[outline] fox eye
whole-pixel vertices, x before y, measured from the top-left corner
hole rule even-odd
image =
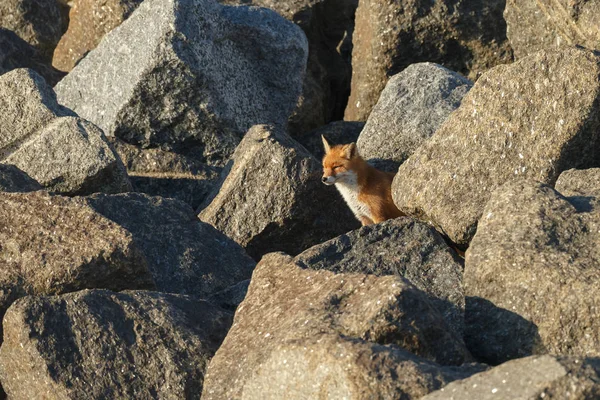
[[[339,165],[335,165],[337,166],[333,166],[332,169],[334,170],[342,167]]]

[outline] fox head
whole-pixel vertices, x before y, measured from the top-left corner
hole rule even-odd
[[[361,161],[355,143],[341,145],[331,146],[323,135],[322,137],[325,153],[322,164],[323,170],[322,182],[327,185],[346,182],[346,183],[355,182],[357,177],[352,164]]]

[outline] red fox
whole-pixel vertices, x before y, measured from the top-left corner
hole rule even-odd
[[[405,215],[393,203],[391,192],[391,186],[394,174],[378,170],[369,164],[359,155],[355,143],[344,145],[331,146],[323,135],[322,137],[325,153],[323,160],[323,173],[322,182],[328,186],[334,184],[358,220],[365,226]]]

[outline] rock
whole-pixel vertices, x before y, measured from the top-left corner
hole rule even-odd
[[[475,232],[477,224],[492,191],[507,181],[522,178],[529,178],[552,184],[561,172],[570,168],[586,168],[600,165],[600,57],[587,50],[573,48],[560,52],[541,52],[508,66],[499,66],[482,76],[464,98],[460,107],[445,121],[432,138],[419,147],[400,167],[392,186],[394,201],[401,211],[429,221],[456,243],[466,246]]]
[[[328,398],[370,398],[376,394],[383,398],[417,398],[453,379],[462,371],[457,368],[450,371],[422,358],[450,365],[459,365],[470,359],[468,352],[449,331],[442,318],[429,303],[425,294],[400,277],[336,273],[301,269],[295,264],[292,258],[279,252],[264,256],[255,269],[246,298],[238,307],[232,328],[208,367],[202,399],[315,398],[314,393],[328,393]],[[367,384],[377,377],[377,385]]]
[[[403,71],[391,77],[371,113],[357,143],[360,154],[371,164],[382,170],[396,173],[399,165],[403,162],[424,142],[429,139],[454,110],[460,106],[462,98],[472,87],[472,82],[458,74],[434,63],[417,63],[409,66]]]
[[[203,375],[208,362],[220,344],[231,323],[231,315],[205,301],[199,301],[183,296],[143,291],[132,291],[117,293],[104,290],[88,290],[61,296],[45,297],[28,297],[20,300],[11,307],[4,319],[5,331],[4,342],[0,351],[0,376],[4,388],[11,399],[124,398],[180,398],[199,399],[203,384]]]
[[[600,273],[600,201],[580,202],[581,198],[566,198],[547,185],[529,180],[521,180],[508,183],[494,192],[484,210],[484,216],[479,222],[477,232],[466,254],[464,278],[465,294],[476,299],[470,306],[468,298],[465,316],[466,322],[466,341],[475,356],[492,364],[531,354],[582,355],[597,357],[600,353],[600,313],[597,306],[600,302],[600,296],[596,288]],[[506,318],[506,314],[517,316],[510,319]]]
[[[363,0],[357,9],[353,43],[352,64],[353,70],[351,92],[344,119],[365,121],[375,105],[389,78],[412,64],[420,62],[435,62],[475,80],[482,73],[494,66],[512,62],[512,51],[506,37],[506,24],[502,16],[506,1],[485,0],[467,1],[450,0],[414,1],[409,3],[402,1]]]
[[[300,135],[294,138],[314,155],[316,159],[320,161],[324,155],[324,150],[321,135],[325,136],[332,145],[339,144],[346,144],[356,142],[365,124],[363,122],[341,121],[336,121],[329,124],[309,132],[303,135]]]
[[[207,300],[216,305],[226,310],[234,312],[239,305],[244,300],[245,296],[246,296],[250,281],[249,279],[240,282],[232,286],[212,295],[207,298]]]
[[[25,69],[19,69],[0,76],[0,137],[0,163],[14,164],[48,189],[65,195],[82,195],[101,191],[111,193],[130,191],[131,187],[124,166],[104,136],[103,132],[91,123],[79,118],[71,111],[59,105],[52,90],[36,72]]]
[[[43,189],[42,186],[28,175],[13,165],[4,164],[0,164],[0,192],[29,192]]]
[[[50,61],[55,48],[61,37],[66,30],[69,22],[68,11],[68,6],[56,0],[3,0],[0,5],[0,27],[13,31],[22,39],[31,45],[39,51],[46,62]]]
[[[52,60],[53,66],[62,71],[71,71],[78,62],[90,51],[94,49],[106,34],[121,24],[135,10],[142,0],[75,0],[70,8],[68,29],[57,44]]]
[[[506,0],[506,6],[504,16],[507,26],[507,36],[514,51],[515,57],[520,58],[530,55],[540,50],[546,50],[559,49],[563,46],[581,45],[590,49],[600,50],[600,5],[599,1],[576,0],[561,0],[557,1],[541,0]]]
[[[195,154],[182,154],[159,149],[144,149],[138,146],[131,145],[115,137],[107,138],[124,163],[133,186],[136,191],[156,196],[175,198],[189,204],[192,208],[197,209],[211,191],[218,180],[222,168],[210,166],[198,161],[203,156]]]
[[[479,400],[548,399],[596,399],[600,394],[600,386],[598,382],[600,375],[600,362],[596,359],[557,358],[546,355],[541,355],[510,361],[487,371],[479,373],[465,379],[452,382],[443,388],[422,398],[422,400]]]
[[[97,48],[89,53],[55,88],[59,101],[102,128],[108,136],[116,136],[129,143],[146,147],[159,147],[171,151],[194,148],[204,156],[202,161],[214,165],[221,165],[226,162],[245,132],[256,123],[284,124],[293,110],[300,92],[306,61],[307,47],[306,38],[298,27],[269,10],[256,8],[222,6],[211,0],[150,0],[142,3],[125,22],[105,36]]]
[[[591,168],[583,170],[570,169],[560,174],[555,184],[555,189],[563,195],[569,197],[571,202],[573,197],[584,197],[591,201],[593,198],[600,199],[600,168]]]
[[[154,279],[148,270],[146,258],[135,242],[130,232],[91,209],[81,197],[75,199],[51,195],[40,191],[31,193],[0,193],[0,318],[14,300],[27,295],[44,295],[57,294],[89,288],[106,288],[115,290],[132,289],[155,289]]]
[[[224,169],[220,182],[201,208],[199,219],[210,224],[241,245],[257,261],[262,255],[272,251],[282,251],[293,254],[297,254],[309,247],[357,227],[358,223],[335,189],[321,184],[322,167],[308,152],[278,127],[259,125],[252,128],[246,135],[236,150],[231,165]]]
[[[459,338],[463,337],[464,325],[463,318],[465,301],[462,286],[462,266],[452,251],[437,232],[429,226],[409,218],[398,218],[374,225],[366,226],[310,248],[293,259],[299,267],[319,270],[323,269],[338,273],[359,273],[380,276],[392,275],[404,277],[429,296],[429,300],[442,316],[447,324]]]
[[[86,203],[101,215],[117,223],[130,232],[136,245],[144,254],[158,290],[164,292],[191,295],[203,298],[244,280],[249,279],[256,263],[233,241],[210,226],[198,220],[193,209],[180,201],[134,193],[118,195],[108,195],[98,194],[85,199]]]
[[[42,76],[51,85],[57,83],[66,74],[53,68],[48,63],[39,52],[13,32],[6,29],[0,28],[0,75],[19,68],[29,68],[34,70]]]

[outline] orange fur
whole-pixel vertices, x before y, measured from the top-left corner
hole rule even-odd
[[[323,159],[323,182],[327,184],[335,184],[338,189],[359,221],[364,225],[380,222],[405,215],[394,205],[391,193],[391,186],[394,174],[381,171],[370,165],[360,157],[354,144],[332,146],[322,137],[326,153]]]

